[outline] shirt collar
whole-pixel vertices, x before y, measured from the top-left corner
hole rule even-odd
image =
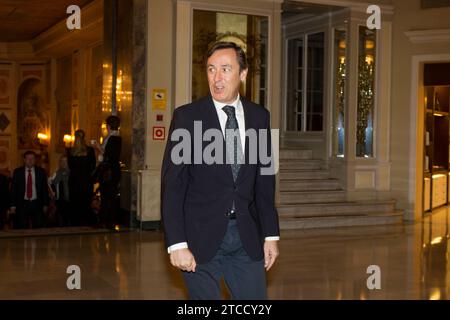
[[[120,136],[119,130],[110,130],[109,135],[110,136]]]
[[[238,93],[238,95],[235,101],[234,101],[230,104],[220,102],[213,99],[213,102],[218,113],[219,112],[223,112],[222,108],[227,105],[229,105],[235,107],[235,113],[237,114],[241,114],[243,113],[243,109],[242,104],[240,99],[240,95]]]

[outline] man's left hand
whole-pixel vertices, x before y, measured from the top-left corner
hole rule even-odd
[[[271,240],[269,241],[265,241],[264,246],[264,252],[265,266],[267,272],[270,268],[271,268],[279,254],[278,245],[278,241],[275,241]]]

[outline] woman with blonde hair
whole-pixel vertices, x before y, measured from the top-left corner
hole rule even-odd
[[[95,153],[94,149],[86,144],[85,139],[85,133],[82,129],[75,130],[75,139],[73,147],[68,150],[68,163],[70,171],[69,180],[69,187],[70,201],[73,212],[72,221],[74,225],[92,225],[96,223],[95,218],[90,207],[93,194],[93,187],[92,174],[96,165]]]

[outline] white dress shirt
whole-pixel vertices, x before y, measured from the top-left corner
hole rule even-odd
[[[223,103],[213,100],[219,120],[222,132],[225,138],[225,128],[228,117],[223,108],[228,105],[235,108],[235,113],[238,124],[241,141],[242,149],[244,152],[245,148],[245,122],[243,106],[239,96],[239,94],[237,98],[232,104],[227,104]]]
[[[97,156],[99,162],[103,162],[104,158],[104,157],[103,153],[105,152],[106,146],[110,137],[113,136],[120,136],[119,130],[110,130],[107,136],[103,141],[104,142],[100,145],[102,152],[102,153],[99,154],[98,157]]]
[[[235,107],[235,113],[238,124],[241,141],[242,149],[244,152],[245,148],[245,122],[244,111],[242,103],[240,99],[240,95],[238,95],[236,100],[230,104],[219,102],[213,99],[213,101],[219,120],[222,132],[225,138],[225,129],[226,123],[228,116],[222,108],[227,105]],[[168,253],[179,249],[188,248],[187,242],[183,242],[172,245],[168,249]],[[279,241],[279,236],[265,237],[265,241]]]

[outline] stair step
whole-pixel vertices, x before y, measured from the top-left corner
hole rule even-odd
[[[322,169],[323,167],[323,160],[319,159],[308,159],[310,160],[302,159],[283,159],[281,160],[280,161],[280,170],[289,169],[302,169],[315,170]]]
[[[297,191],[320,190],[342,190],[338,179],[281,179],[280,181],[280,191]]]
[[[280,197],[279,199],[280,205],[292,204],[311,203],[336,202],[341,202],[346,200],[346,192],[342,190],[338,190],[336,191],[282,191],[279,193]]]
[[[367,239],[373,238],[374,239],[378,239],[381,233],[384,236],[397,238],[399,234],[404,233],[405,229],[403,223],[394,223],[396,224],[366,225],[356,227],[354,226],[346,226],[329,228],[289,229],[283,229],[281,235],[283,241],[290,239],[293,240],[306,239],[309,241],[314,241],[318,240],[322,237],[338,236],[341,239],[347,241],[359,241],[363,236]]]
[[[330,176],[330,172],[327,170],[309,170],[287,169],[282,169],[280,168],[279,174],[280,180],[289,179],[328,179]]]
[[[403,211],[392,211],[394,212],[362,215],[346,216],[322,217],[300,218],[280,218],[280,230],[297,229],[327,228],[358,226],[379,225],[400,224],[403,219]]]
[[[294,149],[282,148],[284,149],[280,149],[279,159],[312,159],[312,150],[308,150]]]
[[[280,217],[292,218],[299,217],[329,216],[337,215],[360,214],[364,214],[378,212],[391,212],[395,211],[395,200],[389,200],[385,201],[369,201],[347,202],[323,203],[296,204],[294,205],[282,205],[277,207],[277,210]]]

